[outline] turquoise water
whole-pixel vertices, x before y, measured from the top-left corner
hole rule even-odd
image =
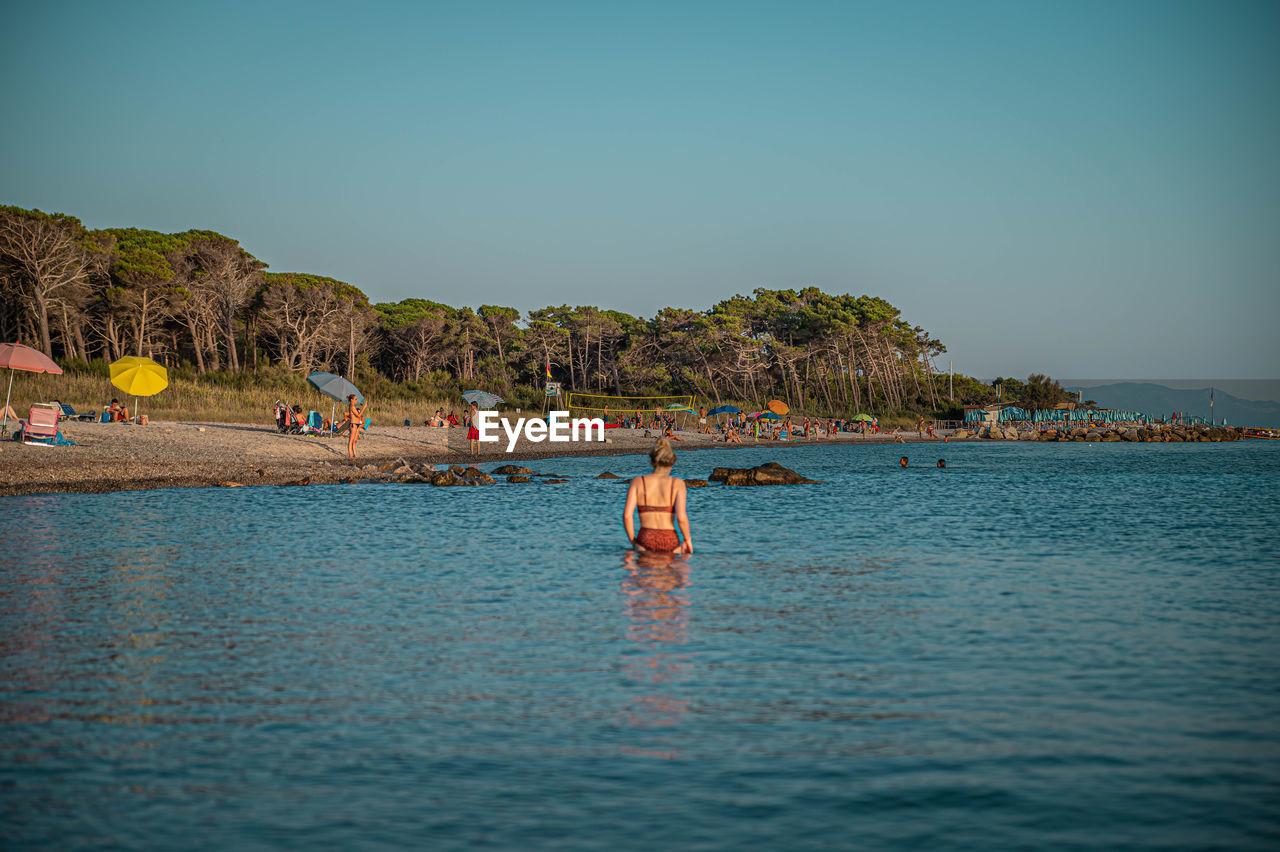
[[[1228,445],[931,445],[704,451],[682,455],[677,474],[706,477],[712,466],[776,460],[830,484],[766,489],[705,488],[689,494],[696,552],[688,562],[641,562],[625,554],[619,518],[625,483],[588,479],[603,470],[640,473],[643,457],[554,460],[534,467],[573,476],[569,484],[440,489],[397,485],[185,490],[0,499],[7,566],[0,574],[0,844],[7,848],[427,848],[704,849],[1193,847],[1277,848],[1280,823],[1280,445],[1248,442]]]

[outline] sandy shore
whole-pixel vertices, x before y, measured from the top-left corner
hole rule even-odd
[[[143,428],[126,424],[63,423],[61,429],[77,446],[53,447],[29,446],[7,440],[0,443],[0,496],[49,492],[102,492],[170,487],[200,487],[232,482],[244,485],[279,485],[305,479],[314,484],[336,483],[369,475],[377,465],[402,460],[409,463],[431,462],[438,465],[525,461],[552,457],[647,453],[655,441],[641,430],[610,429],[605,443],[532,443],[522,438],[512,453],[504,452],[507,443],[480,445],[489,449],[473,458],[469,453],[464,430],[422,427],[372,426],[358,444],[359,461],[346,458],[346,439],[281,434],[268,425],[173,422],[157,421]],[[680,450],[727,446],[697,433],[681,432]],[[891,437],[864,438],[844,436],[826,443],[864,443],[892,441]],[[760,442],[781,451],[807,442]]]

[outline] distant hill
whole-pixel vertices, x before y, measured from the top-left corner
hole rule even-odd
[[[1158,385],[1177,390],[1199,390],[1211,387],[1218,391],[1224,391],[1243,400],[1280,402],[1280,379],[1238,379],[1209,377],[1198,379],[1183,379],[1146,376],[1115,376],[1108,378],[1075,378],[1059,377],[1063,387],[1076,387],[1088,389],[1100,386],[1124,383],[1141,383]]]
[[[1068,387],[1071,392],[1083,390],[1085,399],[1095,400],[1099,407],[1141,411],[1155,417],[1167,417],[1174,411],[1209,419],[1210,388],[1206,385],[1203,389],[1176,389],[1153,383],[1131,382],[1121,382],[1084,388]],[[1225,419],[1232,425],[1242,425],[1280,427],[1280,403],[1272,401],[1257,401],[1241,399],[1214,387],[1212,417],[1219,422]]]

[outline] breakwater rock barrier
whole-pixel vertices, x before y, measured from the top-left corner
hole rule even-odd
[[[959,429],[948,436],[949,440],[974,439],[1034,442],[1135,442],[1146,443],[1183,442],[1226,442],[1240,440],[1243,436],[1243,428],[1226,426],[1161,424],[1145,426],[1101,425],[1050,428],[1016,427],[1011,424],[983,426],[979,429]]]

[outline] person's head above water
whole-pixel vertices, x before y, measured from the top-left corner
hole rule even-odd
[[[900,458],[900,466],[904,468],[908,467],[908,457],[904,456]]]
[[[663,467],[668,468],[673,467],[676,462],[676,455],[669,441],[665,438],[660,438],[651,450],[649,456],[651,463],[655,469]]]
[[[937,468],[946,468],[947,464],[945,460],[939,459],[937,463]]]

